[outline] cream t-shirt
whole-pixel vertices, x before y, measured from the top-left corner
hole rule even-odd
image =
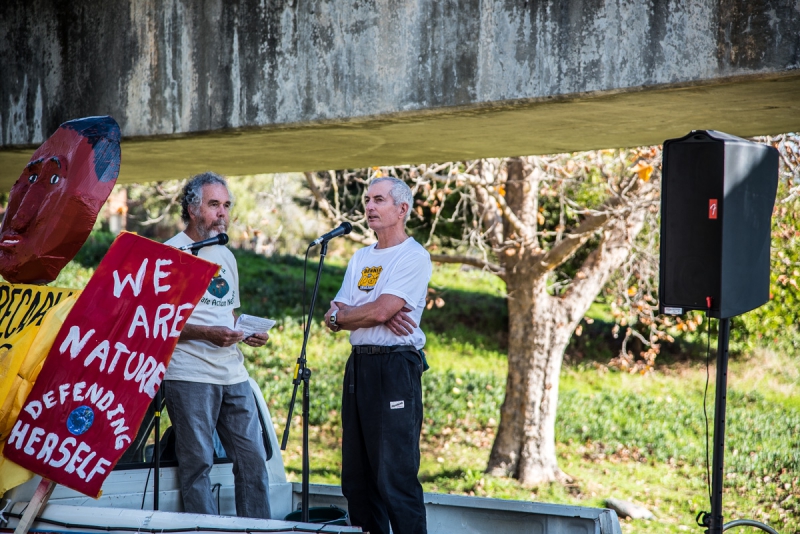
[[[248,380],[248,374],[245,368],[243,355],[238,346],[220,347],[208,341],[200,340],[178,341],[166,371],[164,380],[179,380],[224,385],[236,384]],[[188,319],[187,324],[210,326],[219,326],[234,327],[234,318],[233,311],[240,306],[238,269],[235,258],[229,249],[221,245],[214,245],[200,249],[198,257],[220,265],[220,272],[211,281],[208,288]],[[164,244],[176,247],[187,245],[194,241],[182,232],[169,240]],[[191,276],[191,272],[184,275]]]

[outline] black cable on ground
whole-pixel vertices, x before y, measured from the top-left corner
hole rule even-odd
[[[763,523],[754,520],[746,519],[738,519],[725,524],[723,526],[722,530],[723,532],[729,529],[741,526],[749,526],[754,527],[769,533],[770,534],[779,534],[776,530],[769,526]]]

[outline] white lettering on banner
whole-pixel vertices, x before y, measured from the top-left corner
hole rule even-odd
[[[131,353],[124,344],[120,342],[116,342],[115,345],[116,352],[109,367],[109,374],[113,372],[122,353]]]
[[[161,304],[156,311],[156,315],[153,321],[153,338],[157,338],[159,331],[163,331],[165,333],[161,337],[165,342],[169,333],[169,326],[167,326],[167,321],[169,321],[175,313],[175,304]],[[168,312],[164,316],[160,315],[162,311]]]
[[[155,315],[153,329],[153,337],[156,338],[159,336],[159,332],[163,330],[162,338],[166,341],[169,333],[169,329],[167,322],[175,315],[175,306],[171,304],[162,304],[157,309]],[[162,311],[169,312],[162,317]]]
[[[184,310],[190,310],[194,308],[194,305],[190,303],[186,303],[177,307],[172,325],[169,336],[172,337],[179,337],[181,332],[177,330],[177,326],[180,321],[185,318],[180,314]]]
[[[154,276],[154,284],[155,294],[157,295],[162,292],[168,291],[172,287],[169,285],[161,285],[160,280],[167,277],[171,273],[162,271],[161,267],[165,265],[171,265],[173,261],[169,260],[159,259],[155,262],[156,264]]]
[[[77,382],[73,387],[73,399],[81,403],[84,399],[82,392],[86,385],[86,382]]]
[[[145,310],[143,306],[139,305],[136,310],[134,318],[129,328],[128,333],[128,338],[133,337],[137,326],[143,326],[145,331],[145,337],[148,338],[150,337],[149,325],[147,321]]]
[[[111,462],[101,457],[97,462],[94,467],[86,478],[86,482],[88,482],[93,478],[95,474],[105,474],[106,470],[103,468],[110,466]]]
[[[26,405],[24,409],[35,421],[41,414],[42,412],[42,403],[37,400],[33,400]]]
[[[133,352],[128,359],[124,372],[124,376],[125,380],[130,380],[134,378],[143,364],[143,355],[136,352]],[[133,371],[130,370],[130,366],[131,362],[136,358],[137,353],[139,357],[136,367]]]
[[[84,458],[80,457],[81,453],[91,451],[91,448],[83,442],[80,442],[77,447],[68,463],[65,468],[66,473],[74,473],[77,467],[76,462],[82,462]],[[92,455],[96,455],[93,452]]]
[[[118,414],[123,413],[125,413],[124,407],[120,402],[115,409],[107,413],[107,417],[110,419]]]
[[[26,445],[22,450],[26,454],[35,457],[56,468],[63,468],[68,474],[76,473],[82,479],[88,482],[97,474],[106,474],[106,468],[112,464],[104,458],[98,459],[87,475],[86,470],[97,455],[86,442],[79,442],[71,436],[66,438],[59,444],[59,436],[53,432],[48,434],[38,451],[34,446],[42,442],[41,437],[46,432],[42,428],[34,427],[31,432]],[[29,427],[28,423],[22,426],[18,420],[8,441],[8,445],[15,445],[17,449],[21,448]],[[51,458],[57,446],[61,456],[58,460]]]
[[[136,332],[138,327],[143,327],[146,339],[150,337],[152,331],[152,337],[156,338],[160,335],[165,340],[169,337],[179,337],[180,333],[177,329],[178,324],[185,318],[181,313],[184,310],[192,309],[194,305],[189,303],[183,304],[177,307],[173,304],[166,303],[159,305],[154,314],[152,325],[152,330],[146,314],[146,310],[141,305],[137,307],[135,314],[127,333],[128,338],[132,338]],[[171,328],[169,325],[170,319],[172,321]]]
[[[114,427],[114,435],[116,436],[124,432],[130,428],[124,425],[125,421],[123,417],[110,423],[110,426]]]
[[[41,441],[41,437],[45,434],[45,430],[36,426],[32,431],[26,445],[23,449],[25,453],[29,455],[33,455],[34,453],[33,445]]]
[[[68,462],[73,452],[67,448],[67,445],[74,445],[77,443],[76,439],[71,437],[66,437],[62,442],[59,448],[59,451],[62,455],[61,459],[57,461],[52,460],[48,463],[53,467],[60,468]]]
[[[140,368],[138,373],[136,375],[134,381],[140,383],[139,391],[142,392],[144,383],[150,376],[156,370],[157,364],[156,360],[152,356],[148,356],[144,363]]]
[[[99,401],[103,393],[104,388],[95,383],[93,383],[87,391],[86,396],[90,398],[91,402],[96,405]]]
[[[107,410],[113,402],[115,397],[113,392],[109,390],[97,404],[97,407],[102,411]]]
[[[158,387],[161,383],[165,374],[166,368],[163,364],[159,362],[154,371],[148,378],[146,384],[143,380],[140,386],[140,392],[147,394],[150,398],[154,398]]]
[[[57,405],[62,405],[70,400],[78,402],[82,402],[87,401],[96,406],[102,411],[106,411],[113,403],[115,397],[114,393],[110,390],[104,392],[104,387],[96,383],[92,383],[87,389],[86,382],[79,382],[74,384],[66,383],[58,386],[58,396],[55,395],[55,389],[44,393],[42,397],[45,401],[44,406],[49,409]],[[24,409],[35,420],[41,415],[43,408],[42,401],[33,398]],[[119,403],[112,413],[113,416],[117,413],[124,413],[124,410]],[[47,399],[51,399],[54,402],[48,402]]]
[[[27,423],[23,424],[21,420],[18,419],[14,426],[10,435],[7,442],[9,446],[16,443],[16,449],[20,449],[30,427],[30,424]]]
[[[92,459],[96,456],[97,452],[91,452],[81,463],[76,469],[77,473],[81,479],[86,480],[86,475],[84,469]]]
[[[43,464],[49,462],[56,445],[58,444],[58,438],[57,434],[53,433],[49,433],[45,439],[44,445],[36,457],[37,460],[44,460]]]
[[[97,454],[83,442],[78,443],[74,437],[67,437],[59,444],[59,436],[54,433],[49,433],[43,443],[41,437],[45,434],[45,430],[39,427],[31,429],[31,425],[18,419],[15,424],[8,438],[7,445],[12,446],[30,456],[34,456],[55,468],[60,468],[66,465],[65,472],[70,473],[77,472],[78,476],[88,482],[97,474],[106,474],[105,468],[111,465],[109,461],[103,458],[98,459],[91,471],[87,474],[85,470]],[[120,450],[131,442],[131,437],[121,433],[129,429],[124,424],[124,419],[119,419],[111,424],[115,429],[116,440],[115,449]],[[57,446],[61,456],[58,460],[51,458]],[[42,443],[41,448],[37,451],[35,445]],[[90,454],[84,457],[80,456],[85,452]],[[75,451],[69,449],[77,444]]]
[[[104,371],[107,360],[109,349],[109,344],[108,340],[104,340],[94,348],[90,354],[86,358],[84,362],[84,367],[88,367],[91,362],[96,358],[99,358],[101,360],[100,367],[99,366],[100,371]]]
[[[140,295],[148,261],[148,258],[145,258],[142,263],[137,273],[135,283],[130,273],[126,275],[124,279],[121,282],[119,276],[117,269],[113,271],[114,285],[113,293],[116,298],[120,298],[123,290],[126,285],[130,285],[135,297]]]
[[[80,337],[80,327],[76,325],[72,325],[70,330],[59,349],[60,354],[63,354],[69,347],[70,353],[70,359],[75,359],[87,342],[90,337],[94,334],[95,330],[93,329],[89,330],[83,338]]]

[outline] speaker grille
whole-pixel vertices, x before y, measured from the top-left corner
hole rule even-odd
[[[706,297],[712,297],[712,303],[718,303],[720,294],[720,259],[722,247],[721,230],[724,212],[723,193],[724,145],[703,136],[698,139],[665,146],[662,194],[662,246],[661,255],[662,303],[667,306],[677,306],[690,309],[706,309]],[[711,200],[716,201],[716,212],[712,214],[709,206]]]

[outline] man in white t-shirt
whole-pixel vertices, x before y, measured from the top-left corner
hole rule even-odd
[[[238,271],[236,261],[230,250],[220,244],[201,248],[198,253],[199,257],[220,265],[220,270],[185,324],[164,378],[167,405],[175,436],[180,486],[185,512],[219,515],[218,500],[212,495],[209,474],[213,464],[215,427],[226,453],[233,461],[236,510],[239,517],[270,518],[266,457],[254,394],[250,387],[242,353],[236,343],[243,342],[253,347],[264,346],[269,336],[265,333],[243,338],[243,332],[234,329],[235,319],[234,310],[240,306]],[[192,177],[183,190],[182,217],[187,229],[167,241],[167,245],[179,247],[214,237],[226,231],[232,202],[227,184],[221,176],[209,172]]]
[[[377,235],[377,243],[359,250],[349,262],[342,286],[325,316],[326,325],[333,331],[349,330],[353,348],[345,370],[342,404],[342,490],[347,499],[351,523],[373,534],[388,534],[390,522],[394,534],[418,534],[426,532],[426,518],[422,487],[417,477],[420,459],[419,442],[423,413],[421,387],[424,360],[421,351],[427,339],[419,327],[432,270],[429,253],[405,232],[405,226],[413,201],[411,189],[397,178],[380,178],[372,181],[364,198],[368,224]]]

